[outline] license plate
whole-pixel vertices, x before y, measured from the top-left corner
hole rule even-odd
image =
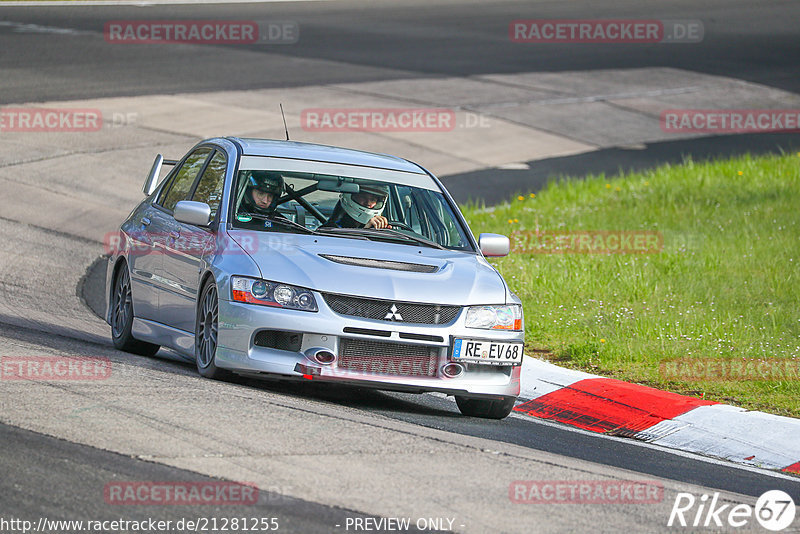
[[[456,361],[471,363],[502,365],[508,365],[519,364],[522,362],[523,350],[523,343],[517,342],[497,342],[484,340],[454,339],[452,358]]]

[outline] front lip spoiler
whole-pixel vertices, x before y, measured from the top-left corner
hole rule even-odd
[[[476,394],[462,389],[426,387],[415,386],[360,379],[351,379],[336,377],[326,377],[306,372],[317,368],[300,364],[296,364],[295,371],[302,374],[296,376],[265,372],[251,371],[242,371],[230,370],[236,374],[263,380],[288,381],[308,383],[344,385],[387,391],[419,394],[437,392],[452,396],[456,395],[471,398],[503,400],[510,397],[517,398],[517,396],[509,395]],[[311,379],[301,375],[311,375]]]

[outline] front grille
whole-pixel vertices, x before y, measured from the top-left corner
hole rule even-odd
[[[427,273],[432,273],[437,271],[438,267],[434,265],[403,262],[365,258],[356,258],[324,254],[320,254],[320,256],[331,261],[342,264],[367,267],[410,272]]]
[[[335,312],[342,315],[404,323],[429,324],[448,324],[454,320],[460,311],[460,306],[454,306],[406,303],[371,299],[324,293],[323,297],[328,305]]]
[[[366,340],[342,338],[340,342],[340,348],[337,363],[338,367],[370,374],[398,376],[423,376],[432,377],[436,376],[439,348],[434,346],[414,345]]]

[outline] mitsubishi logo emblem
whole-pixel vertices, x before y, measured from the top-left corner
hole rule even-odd
[[[398,313],[397,314],[398,309],[395,304],[392,304],[392,305],[389,311],[384,318],[386,320],[401,321],[403,320],[402,316]]]

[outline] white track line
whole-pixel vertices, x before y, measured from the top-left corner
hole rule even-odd
[[[796,482],[800,481],[798,477],[779,471],[775,471],[715,458],[677,449],[674,449],[629,438],[596,433],[558,422],[534,417],[518,412],[512,412],[509,417],[525,419],[531,422],[582,434],[594,438],[612,440],[686,458],[712,464],[750,472],[775,478]]]

